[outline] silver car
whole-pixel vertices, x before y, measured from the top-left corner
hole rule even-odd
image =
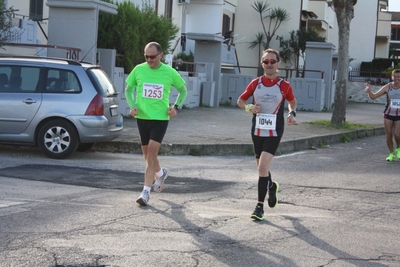
[[[104,142],[117,138],[123,131],[123,118],[118,112],[118,103],[117,92],[107,75],[99,66],[63,59],[42,58],[34,57],[0,57],[0,143],[6,143],[38,145],[47,157],[58,159],[64,159],[73,154],[76,150],[83,151],[90,149],[97,142]]]

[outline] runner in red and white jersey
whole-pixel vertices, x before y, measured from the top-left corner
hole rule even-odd
[[[261,64],[264,70],[264,75],[253,80],[249,83],[245,90],[240,96],[237,102],[238,106],[253,115],[251,133],[259,177],[258,182],[258,201],[251,218],[258,220],[264,220],[264,204],[267,192],[269,192],[268,203],[269,207],[274,208],[278,202],[277,193],[279,189],[279,183],[272,181],[271,175],[269,168],[273,157],[276,152],[281,140],[284,130],[285,119],[284,116],[284,104],[287,100],[289,113],[286,120],[289,125],[294,124],[295,120],[297,103],[291,85],[286,81],[278,77],[278,69],[280,61],[279,52],[273,49],[268,49],[263,52],[261,59]],[[253,97],[252,103],[248,103],[248,100]]]

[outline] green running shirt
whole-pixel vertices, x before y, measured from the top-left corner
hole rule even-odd
[[[185,87],[185,81],[177,71],[171,67],[163,63],[156,69],[152,69],[146,62],[136,66],[128,76],[126,80],[127,88],[125,92],[126,99],[128,104],[131,109],[135,107],[138,109],[138,115],[134,118],[150,120],[169,120],[170,116],[167,114],[170,102],[169,99],[172,87],[175,87],[179,93],[178,97],[175,103],[180,106],[182,105],[187,95],[187,91]]]

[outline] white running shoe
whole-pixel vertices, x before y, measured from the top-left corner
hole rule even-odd
[[[141,194],[140,195],[140,196],[136,201],[139,205],[144,206],[146,206],[149,201],[150,197],[150,192],[146,190],[143,190]]]
[[[156,192],[161,192],[164,188],[165,185],[164,184],[165,181],[168,176],[168,170],[166,168],[162,168],[163,174],[161,177],[156,177],[154,182],[153,189]]]

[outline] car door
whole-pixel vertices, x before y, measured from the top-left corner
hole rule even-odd
[[[36,86],[39,80],[40,68],[27,66],[20,66],[12,65],[6,66],[2,65],[0,68],[0,76],[2,72],[9,77],[9,82],[5,89],[0,90],[0,132],[1,140],[7,141],[7,135],[15,141],[15,135],[21,135],[21,141],[32,141],[30,140],[25,140],[27,136],[32,137],[33,140],[34,133],[24,133],[28,126],[30,124],[41,105],[42,97],[41,93],[36,91]]]

